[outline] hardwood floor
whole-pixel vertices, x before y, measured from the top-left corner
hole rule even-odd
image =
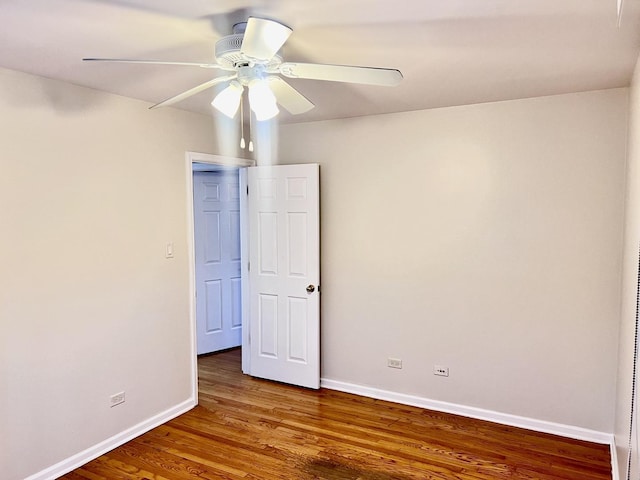
[[[407,480],[411,479],[468,480],[491,479],[590,480],[611,480],[609,446],[593,444],[352,395],[324,389],[313,391],[251,378],[240,373],[240,350],[233,350],[199,359],[200,405],[191,411],[145,434],[62,477],[68,480],[91,479],[181,480],[186,479],[274,479]]]

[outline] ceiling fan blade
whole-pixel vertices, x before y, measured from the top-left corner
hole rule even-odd
[[[292,33],[292,29],[276,21],[272,20],[254,17],[250,17],[247,22],[246,28],[241,47],[241,53],[259,61],[269,61],[281,48]]]
[[[278,103],[289,112],[294,115],[301,114],[306,112],[314,108],[314,104],[298,91],[278,76],[271,76],[269,79],[269,86],[274,94]]]
[[[291,63],[287,62],[280,65],[279,69],[282,74],[287,77],[352,83],[385,86],[396,86],[402,81],[403,75],[399,70],[395,69],[368,67],[334,65],[302,63]]]
[[[216,85],[224,82],[229,81],[237,77],[237,75],[229,75],[231,76],[218,77],[197,86],[179,94],[161,102],[150,107],[152,109],[171,105],[187,98],[203,91]]]
[[[190,66],[194,66],[204,68],[209,68],[218,69],[222,68],[219,64],[205,63],[180,62],[166,61],[145,60],[127,59],[98,58],[83,58],[82,61],[93,62],[103,62],[120,63],[143,64],[168,65]]]

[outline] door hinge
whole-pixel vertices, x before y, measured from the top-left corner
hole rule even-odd
[[[247,271],[250,271],[250,262],[248,262],[247,265]]]
[[[249,195],[249,188],[247,184],[246,191],[247,195]]]

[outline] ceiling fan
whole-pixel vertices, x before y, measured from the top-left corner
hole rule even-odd
[[[219,84],[229,83],[214,99],[211,105],[232,119],[238,110],[245,87],[247,87],[250,107],[257,120],[268,120],[279,113],[278,104],[294,115],[305,113],[314,107],[313,103],[280,77],[320,80],[384,86],[394,86],[400,83],[403,77],[401,72],[395,69],[292,62],[284,62],[280,50],[291,34],[292,29],[277,21],[265,18],[249,17],[248,21],[234,25],[232,34],[221,38],[215,45],[215,63],[200,63],[102,58],[84,58],[83,61],[194,66],[231,72],[229,75],[217,77],[150,107],[155,108],[171,105]]]

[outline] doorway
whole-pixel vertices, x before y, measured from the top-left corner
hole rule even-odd
[[[197,301],[196,290],[196,262],[195,241],[194,200],[194,186],[193,177],[195,171],[230,169],[240,173],[244,167],[256,165],[253,160],[191,152],[185,152],[185,171],[187,198],[187,228],[188,236],[187,243],[189,270],[189,296],[191,300],[189,305],[191,348],[192,353],[191,360],[191,375],[192,395],[197,404],[198,392],[197,363],[197,356],[198,348],[197,344],[196,305]],[[241,204],[239,220],[241,224],[241,229],[244,229],[244,217]],[[248,352],[243,351],[243,361]],[[240,306],[240,317],[244,308]],[[247,335],[241,327],[242,334]],[[215,291],[215,287],[209,290]]]
[[[194,191],[193,170],[203,168],[200,163],[238,169],[240,179],[239,211],[240,235],[240,282],[241,300],[240,307],[242,348],[242,372],[250,375],[311,388],[319,388],[320,379],[319,242],[319,164],[275,165],[252,168],[254,161],[187,152],[187,180],[190,312],[192,348],[192,376],[193,394],[197,404],[196,285],[195,264]]]

